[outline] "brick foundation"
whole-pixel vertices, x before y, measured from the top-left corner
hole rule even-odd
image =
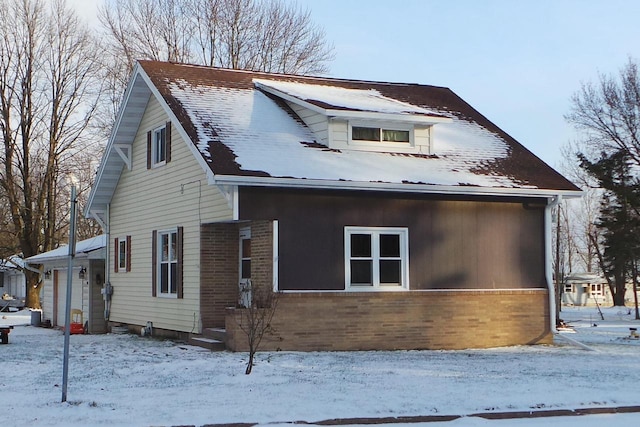
[[[344,292],[280,293],[277,310],[272,323],[276,336],[264,336],[260,350],[327,351],[336,350],[461,349],[551,343],[548,305],[548,292],[544,290],[494,290],[490,291],[431,291],[348,293]],[[238,327],[236,318],[242,315],[242,309],[228,309],[226,318],[227,346],[232,351],[246,351],[246,336]]]

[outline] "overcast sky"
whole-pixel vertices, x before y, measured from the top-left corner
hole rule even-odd
[[[571,97],[580,87],[581,82],[596,81],[599,73],[615,74],[631,57],[640,61],[640,1],[631,0],[308,0],[288,0],[310,10],[313,21],[325,29],[327,40],[335,46],[335,59],[330,65],[332,77],[427,84],[449,87],[466,101],[548,163],[557,167],[561,161],[560,146],[578,137],[563,117],[569,110]],[[92,18],[95,14],[95,5],[103,0],[71,0],[83,16]]]

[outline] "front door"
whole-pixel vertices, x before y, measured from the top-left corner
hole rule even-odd
[[[248,228],[241,228],[239,232],[239,304],[244,307],[249,307],[251,304],[251,229],[247,227]]]

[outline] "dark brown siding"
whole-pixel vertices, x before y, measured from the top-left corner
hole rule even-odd
[[[544,201],[538,200],[538,205],[524,205],[521,200],[487,198],[463,199],[364,192],[340,192],[305,190],[288,190],[261,188],[241,188],[239,206],[240,220],[275,219],[279,220],[279,289],[284,290],[344,290],[344,226],[407,227],[409,231],[410,289],[495,289],[544,288]]]

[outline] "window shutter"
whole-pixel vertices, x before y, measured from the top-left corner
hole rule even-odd
[[[171,133],[172,135],[171,128],[171,123],[169,120],[167,123],[166,121],[165,134],[166,158],[165,160],[168,164],[171,160],[171,139],[172,141]]]
[[[176,278],[176,282],[177,298],[183,298],[183,227],[177,227],[177,236],[176,247],[177,255]]]
[[[152,132],[148,130],[147,135],[147,169],[151,169],[152,153]]]
[[[119,245],[118,238],[114,238],[114,272],[118,274],[119,260]]]
[[[127,234],[126,239],[126,271],[129,272],[131,271],[131,236]]]
[[[157,230],[153,230],[152,235],[152,296],[155,297],[157,296]]]

